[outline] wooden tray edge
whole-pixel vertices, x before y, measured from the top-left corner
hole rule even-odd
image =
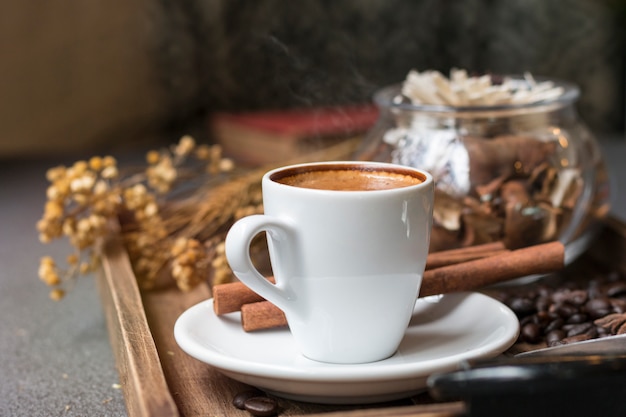
[[[127,255],[119,238],[111,238],[102,244],[102,269],[97,275],[97,283],[106,318],[110,341],[114,354],[128,413],[134,417],[176,417],[180,415],[170,392],[162,369],[157,351],[145,313],[139,289]]]

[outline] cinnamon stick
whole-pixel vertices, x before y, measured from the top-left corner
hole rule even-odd
[[[241,321],[243,329],[247,332],[286,326],[287,322],[284,312],[269,301],[262,301],[249,304],[246,304],[241,307]]]
[[[494,284],[525,276],[559,271],[564,267],[565,249],[561,242],[556,241],[515,250],[489,257],[434,269],[425,272],[420,291],[420,297],[455,292],[472,290]]]
[[[426,266],[426,270],[440,267],[496,255],[507,251],[503,242],[499,241],[463,248],[454,249],[437,252],[428,255]],[[213,289],[213,296],[214,300],[213,305],[216,316],[241,310],[242,305],[262,301],[264,299],[243,284],[239,282],[230,283],[217,285]],[[268,279],[274,284],[273,277]]]
[[[235,282],[231,283],[221,284],[213,287],[213,306],[216,316],[241,310],[243,305],[264,301],[264,298],[259,295],[240,282]],[[269,277],[268,280],[273,283],[275,283],[274,277]]]
[[[434,269],[425,272],[423,278],[419,297],[456,292],[473,290],[486,286],[529,275],[556,272],[564,267],[564,246],[559,242],[553,242],[507,252],[489,257]],[[283,312],[268,301],[259,301],[241,307],[242,323],[245,323],[244,330],[248,332],[276,327],[286,326],[287,322]]]
[[[467,247],[447,250],[431,253],[428,256],[425,269],[428,270],[454,264],[492,256],[509,251],[508,250],[502,241],[498,241]]]

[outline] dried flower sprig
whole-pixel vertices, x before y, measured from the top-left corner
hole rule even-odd
[[[89,161],[78,161],[69,167],[59,166],[48,170],[47,178],[50,183],[46,193],[47,199],[42,217],[37,223],[40,241],[46,243],[61,238],[67,238],[74,251],[67,257],[67,268],[63,269],[50,256],[40,259],[39,278],[52,288],[50,296],[54,299],[62,298],[66,290],[79,275],[93,271],[97,264],[97,241],[117,229],[119,220],[123,219],[121,232],[140,284],[149,287],[163,269],[169,266],[176,271],[172,275],[182,289],[189,289],[198,279],[197,274],[181,273],[181,267],[184,263],[179,257],[190,252],[178,253],[177,236],[160,212],[176,189],[177,182],[189,187],[188,177],[192,177],[204,185],[214,180],[225,180],[222,174],[233,171],[234,166],[231,160],[222,157],[220,146],[196,145],[195,140],[189,136],[183,136],[176,145],[168,149],[148,152],[146,169],[122,177],[114,157],[92,157]],[[202,245],[198,241],[187,249],[196,248],[196,258],[201,259],[203,255],[199,249]],[[190,236],[188,242],[195,242]]]

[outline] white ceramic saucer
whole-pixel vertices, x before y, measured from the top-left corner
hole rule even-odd
[[[343,404],[383,402],[410,396],[426,388],[426,380],[431,373],[457,369],[459,361],[494,356],[503,352],[515,342],[519,331],[519,323],[513,312],[498,301],[479,293],[459,293],[418,299],[411,324],[396,354],[385,360],[367,364],[347,365],[323,363],[307,359],[297,351],[290,333],[286,328],[248,333],[242,331],[239,312],[217,317],[213,311],[212,300],[208,300],[191,307],[178,318],[174,330],[175,339],[181,348],[192,357],[211,365],[224,374],[234,379],[260,388],[278,396],[307,402]]]

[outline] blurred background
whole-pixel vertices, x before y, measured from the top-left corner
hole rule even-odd
[[[200,140],[211,140],[205,121],[213,112],[302,107],[368,102],[379,87],[403,81],[409,70],[437,69],[447,75],[452,67],[464,68],[473,73],[520,73],[556,77],[579,84],[582,94],[578,107],[583,118],[595,133],[624,132],[626,2],[619,0],[515,0],[503,2],[488,0],[445,1],[431,0],[306,0],[297,2],[228,0],[166,0],[110,1],[53,0],[45,2],[6,2],[0,15],[0,153],[1,159],[94,152],[113,152],[117,149],[176,140],[182,133],[192,133]]]

